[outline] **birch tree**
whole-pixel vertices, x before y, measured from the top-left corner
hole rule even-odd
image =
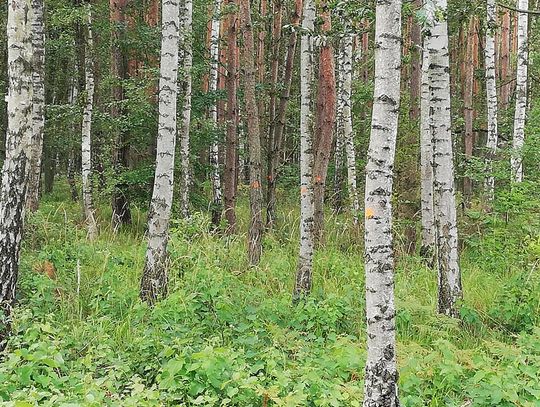
[[[422,237],[421,254],[424,259],[428,260],[428,264],[432,265],[435,248],[435,226],[433,202],[433,148],[430,124],[430,97],[429,66],[430,62],[428,46],[430,37],[426,36],[424,40],[423,48],[420,110],[420,144],[421,166],[421,221]]]
[[[212,222],[215,226],[219,225],[221,218],[222,195],[219,162],[219,145],[217,137],[218,119],[218,111],[215,99],[210,107],[210,117],[213,125],[214,133],[213,139],[210,151],[210,162],[212,169],[212,194],[213,198],[212,211]],[[215,0],[211,25],[210,62],[209,91],[215,98],[215,92],[217,91],[219,67],[219,49],[220,27],[220,13],[222,0]]]
[[[313,0],[304,0],[300,56],[300,88],[301,96],[300,119],[300,179],[300,202],[301,206],[300,233],[300,244],[298,268],[293,296],[295,301],[310,293],[312,284],[312,269],[314,246],[314,235],[313,224],[314,218],[313,183],[313,87],[313,73],[314,43],[313,38],[316,13]]]
[[[159,91],[159,115],[156,158],[156,166],[153,193],[148,219],[148,245],[146,253],[144,270],[141,282],[141,299],[152,304],[167,294],[168,276],[168,257],[167,248],[169,233],[169,226],[173,200],[174,162],[177,127],[178,64],[179,60],[178,52],[179,46],[179,0],[162,0],[162,34]]]
[[[83,210],[87,227],[88,238],[92,240],[96,238],[98,232],[93,203],[91,179],[92,175],[92,162],[91,141],[92,119],[94,103],[95,82],[94,75],[92,19],[91,9],[89,7],[87,18],[86,42],[85,47],[85,62],[84,66],[85,76],[85,104],[83,112],[82,127],[82,157],[82,182],[83,204]]]
[[[396,356],[394,288],[394,261],[392,227],[392,201],[394,160],[397,137],[400,96],[401,58],[401,0],[389,2],[377,2],[376,11],[375,44],[375,75],[372,123],[366,170],[365,203],[365,263],[366,283],[367,351],[364,402],[364,407],[381,406],[399,406],[398,391],[398,376]]]
[[[343,186],[344,180],[343,176],[344,170],[344,163],[345,143],[343,114],[344,106],[344,90],[343,86],[345,73],[345,44],[346,34],[340,38],[336,59],[336,127],[336,137],[334,155],[334,163],[335,167],[334,178],[333,205],[334,212],[337,214],[341,213],[343,209]]]
[[[183,64],[183,102],[181,118],[181,123],[179,127],[180,155],[181,176],[180,189],[180,207],[181,213],[184,218],[188,218],[190,214],[189,209],[189,194],[191,182],[190,164],[189,160],[190,156],[190,134],[191,116],[192,94],[193,42],[193,0],[184,0],[184,4],[181,10],[181,15],[182,19],[181,23],[183,38],[182,42]]]
[[[438,309],[440,313],[454,317],[458,317],[457,302],[462,296],[461,275],[459,266],[457,221],[455,195],[453,151],[451,127],[449,56],[448,47],[447,0],[435,0],[435,17],[431,31],[431,37],[428,43],[429,61],[429,89],[430,99],[429,103],[431,115],[430,122],[430,129],[433,146],[433,165],[434,205],[436,262],[438,274]]]
[[[344,141],[346,157],[347,171],[347,180],[350,208],[354,225],[358,225],[358,215],[360,211],[360,206],[357,185],[356,158],[352,116],[352,87],[353,65],[353,35],[348,34],[344,38],[344,47],[343,88],[342,92]]]
[[[249,160],[250,194],[250,218],[248,248],[248,257],[250,265],[258,265],[262,251],[262,238],[263,230],[262,211],[261,164],[260,125],[255,89],[257,79],[254,61],[254,53],[255,49],[254,42],[253,27],[251,21],[251,12],[249,0],[240,0],[241,24],[244,44],[242,51],[242,59],[245,105],[247,121]]]
[[[486,149],[486,162],[487,176],[485,180],[485,191],[489,201],[492,201],[494,197],[494,186],[495,182],[492,162],[497,150],[498,140],[498,110],[497,89],[496,66],[495,37],[495,32],[497,25],[496,3],[495,0],[487,0],[487,25],[486,34],[485,57],[486,90],[487,108],[487,123],[488,131]]]
[[[517,65],[516,88],[516,104],[514,120],[513,147],[513,153],[511,161],[512,182],[522,182],[523,176],[522,150],[524,145],[527,104],[528,70],[528,14],[524,12],[518,13],[517,38]],[[518,0],[518,9],[523,10],[528,10],[529,0]]]
[[[5,348],[10,329],[10,316],[14,301],[18,274],[28,178],[26,174],[33,133],[33,110],[31,101],[33,100],[32,57],[32,0],[11,0],[8,7],[7,28],[7,45],[8,59],[7,63],[8,85],[7,106],[8,118],[6,138],[6,153],[2,171],[2,180],[0,194],[0,352]]]
[[[34,211],[38,210],[40,189],[41,171],[41,164],[43,148],[43,141],[45,121],[45,35],[44,18],[44,5],[43,0],[32,0],[32,6],[33,10],[32,31],[33,59],[33,99],[32,103],[33,115],[32,119],[33,133],[28,172],[29,181],[26,202],[27,210]]]

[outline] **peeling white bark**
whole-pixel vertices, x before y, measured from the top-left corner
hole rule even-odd
[[[210,57],[211,62],[209,80],[209,92],[214,95],[217,90],[219,65],[219,49],[220,27],[220,15],[222,0],[214,0],[214,11],[211,24],[211,34]],[[213,213],[213,221],[218,224],[221,215],[222,199],[221,180],[219,164],[219,144],[217,138],[214,138],[210,151],[210,162],[212,169]],[[218,122],[218,116],[217,103],[214,101],[210,108],[210,116],[215,130],[217,130]],[[216,133],[214,137],[218,137]]]
[[[175,147],[177,130],[177,112],[179,45],[179,4],[177,0],[162,0],[162,35],[159,92],[159,116],[156,158],[156,166],[153,193],[148,220],[148,247],[146,253],[145,266],[141,283],[141,298],[151,304],[167,295],[168,273],[169,263],[167,249],[169,234],[169,226],[173,200],[174,168]]]
[[[455,192],[452,135],[451,130],[451,102],[449,64],[447,14],[447,0],[435,0],[436,11],[433,16],[438,16],[434,21],[428,46],[430,62],[429,69],[430,111],[431,115],[430,126],[433,148],[434,204],[434,212],[436,236],[436,259],[438,274],[439,301],[438,308],[441,314],[458,317],[457,302],[462,296],[461,276],[460,272],[458,250],[458,237]]]
[[[44,15],[44,7],[43,0],[32,0],[33,16],[32,22],[33,68],[33,131],[32,144],[28,172],[29,177],[26,204],[27,210],[34,211],[38,209],[40,188],[41,170],[41,164],[43,145],[43,140],[45,121],[45,91],[44,87],[45,65],[45,38]]]
[[[376,11],[375,46],[375,70],[374,99],[370,141],[367,160],[365,194],[365,251],[367,342],[367,355],[365,381],[364,407],[390,407],[399,406],[398,391],[398,375],[396,357],[394,286],[394,261],[392,227],[392,208],[393,174],[399,115],[401,63],[401,0],[389,2],[377,2]]]
[[[427,36],[424,40],[422,70],[421,98],[420,107],[421,120],[420,121],[420,142],[421,164],[421,214],[422,240],[421,255],[431,263],[433,259],[435,242],[435,227],[433,201],[433,149],[430,125],[430,111],[429,56],[428,45],[429,39]]]
[[[513,149],[513,153],[511,161],[512,179],[513,182],[522,182],[523,176],[522,150],[524,145],[525,133],[525,127],[527,106],[528,52],[528,13],[518,13],[518,29],[517,40],[518,44],[517,57],[516,97],[516,104],[514,122]],[[524,10],[528,10],[529,0],[518,0],[518,9]]]
[[[343,84],[342,94],[343,102],[343,127],[347,166],[347,176],[349,196],[352,217],[354,226],[358,224],[358,216],[360,211],[360,207],[357,184],[356,157],[352,117],[352,86],[353,64],[353,36],[349,34],[344,37],[344,51]]]
[[[300,241],[299,260],[293,299],[297,300],[310,293],[312,281],[312,269],[314,246],[314,222],[313,169],[314,158],[313,149],[313,86],[314,74],[313,70],[314,60],[314,26],[316,14],[315,7],[313,0],[305,0],[304,5],[300,55],[301,95],[300,128],[300,170],[301,174],[300,187],[301,214],[300,225]]]
[[[25,201],[28,178],[26,174],[33,132],[32,119],[33,113],[31,101],[33,100],[32,77],[32,32],[31,28],[32,16],[31,0],[9,0],[7,26],[8,66],[8,82],[9,86],[7,98],[8,125],[6,137],[6,157],[3,165],[0,195],[0,352],[4,349],[10,329],[10,316],[15,296],[18,273],[25,207]]]
[[[190,151],[190,131],[191,115],[192,93],[192,78],[193,56],[193,49],[192,44],[193,38],[192,34],[193,30],[193,0],[185,0],[181,13],[182,15],[182,33],[183,39],[182,43],[183,63],[183,93],[182,122],[179,128],[180,154],[181,166],[180,199],[181,214],[185,218],[189,218],[189,193],[191,182],[190,165],[189,161]]]
[[[494,197],[495,180],[493,174],[493,167],[492,163],[497,151],[498,141],[498,107],[497,94],[496,69],[495,32],[497,25],[496,3],[495,0],[487,0],[487,29],[486,34],[485,57],[487,112],[487,123],[488,131],[486,149],[486,164],[487,176],[485,180],[485,190],[488,200],[492,201]]]
[[[82,179],[83,207],[89,240],[94,240],[97,236],[98,232],[93,203],[91,179],[92,175],[91,148],[91,134],[93,107],[95,87],[93,54],[94,52],[93,46],[92,19],[91,11],[89,8],[87,19],[87,31],[85,61],[85,96],[86,100],[83,112],[82,127]]]

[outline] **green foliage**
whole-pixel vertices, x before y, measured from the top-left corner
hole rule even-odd
[[[0,366],[0,405],[79,406],[164,406],[171,405],[234,406],[360,406],[362,400],[365,333],[361,235],[351,230],[344,232],[345,218],[329,216],[328,241],[315,258],[315,287],[313,296],[296,306],[291,305],[293,274],[296,265],[297,215],[294,210],[284,214],[274,233],[267,234],[261,267],[252,270],[246,266],[244,236],[222,237],[211,234],[208,217],[195,213],[192,219],[172,222],[170,245],[171,263],[171,295],[152,310],[138,300],[139,279],[144,255],[143,226],[145,215],[134,211],[135,226],[114,236],[104,232],[98,242],[88,243],[79,223],[80,208],[64,203],[68,188],[62,185],[29,220],[21,273],[19,305],[15,314],[14,330],[4,362]],[[399,258],[396,284],[401,396],[405,406],[460,406],[470,399],[474,405],[533,406],[540,400],[540,359],[539,284],[535,265],[540,259],[540,224],[514,205],[526,204],[517,192],[501,192],[492,215],[469,211],[464,229],[480,231],[468,234],[463,259],[465,295],[460,322],[436,315],[436,276],[415,257]],[[239,212],[241,231],[246,228],[247,209],[242,196]],[[41,267],[46,261],[55,265],[56,279],[45,276]],[[511,215],[496,211],[511,209]]]

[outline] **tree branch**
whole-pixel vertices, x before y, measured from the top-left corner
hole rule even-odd
[[[540,16],[540,11],[530,10],[526,10],[520,9],[510,6],[500,3],[496,4],[500,7],[513,11],[521,13],[524,13],[533,15]]]

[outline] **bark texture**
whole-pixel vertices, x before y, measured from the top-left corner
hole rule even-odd
[[[436,259],[438,274],[438,286],[439,294],[438,309],[440,313],[454,317],[458,317],[457,302],[462,296],[461,275],[459,266],[457,221],[455,195],[453,152],[451,129],[450,88],[448,41],[448,29],[446,17],[439,17],[433,22],[432,35],[428,44],[430,62],[429,71],[430,111],[431,115],[430,128],[433,145],[434,193],[434,211],[436,238]],[[447,8],[447,0],[435,0],[436,9],[435,16],[446,16]]]
[[[297,301],[311,292],[312,280],[312,270],[314,246],[314,235],[313,224],[314,218],[313,183],[313,75],[314,43],[313,38],[316,13],[313,0],[305,0],[304,4],[300,55],[300,89],[301,93],[300,132],[301,141],[300,146],[300,202],[301,206],[300,231],[300,244],[298,268],[293,295],[293,299]]]
[[[495,33],[497,27],[496,24],[496,4],[495,0],[487,0],[487,23],[485,53],[486,96],[487,102],[487,123],[488,131],[486,147],[486,167],[487,175],[485,181],[485,192],[489,201],[492,201],[494,197],[495,181],[493,174],[493,167],[492,163],[497,151],[498,141],[498,108],[497,93],[496,60]]]
[[[217,104],[215,100],[210,107],[210,117],[214,126],[214,139],[211,146],[210,153],[210,162],[212,169],[212,194],[213,198],[212,207],[212,223],[216,228],[221,221],[222,203],[222,198],[221,179],[219,161],[219,143],[217,138],[218,114]],[[219,62],[220,15],[222,0],[214,0],[214,6],[211,24],[210,62],[209,87],[209,91],[212,95],[216,93],[218,84]]]
[[[32,25],[33,65],[33,72],[32,76],[33,80],[33,112],[32,119],[33,133],[28,172],[29,179],[26,202],[27,210],[33,212],[37,210],[39,205],[40,184],[41,178],[41,165],[43,149],[43,142],[45,122],[45,37],[44,14],[44,5],[43,0],[32,0],[32,7],[33,16]]]
[[[250,220],[248,242],[248,258],[250,265],[258,265],[262,252],[262,237],[263,231],[262,208],[261,167],[261,154],[260,127],[255,88],[257,82],[254,60],[254,40],[253,29],[251,21],[251,12],[249,0],[240,0],[241,18],[242,30],[244,45],[242,51],[242,60],[243,72],[245,105],[247,122],[249,160],[250,194]]]
[[[181,20],[182,37],[183,69],[182,78],[183,102],[181,120],[179,127],[180,157],[181,176],[180,185],[180,208],[182,216],[187,219],[190,215],[189,206],[189,196],[191,181],[190,162],[189,164],[190,152],[190,133],[191,117],[192,93],[193,44],[193,0],[185,0],[181,10],[182,22]]]
[[[366,170],[365,203],[365,249],[367,344],[367,356],[365,378],[364,407],[387,407],[399,406],[398,389],[398,375],[396,357],[394,286],[394,261],[392,227],[392,206],[393,174],[398,125],[400,97],[401,53],[401,0],[390,2],[378,0],[376,8],[375,47],[375,75],[372,123]]]
[[[2,181],[0,193],[0,352],[5,348],[11,325],[11,313],[14,302],[18,275],[28,177],[26,176],[33,132],[33,111],[31,101],[33,100],[32,79],[32,15],[31,0],[13,0],[9,2],[7,24],[8,70],[8,82],[9,90],[7,98],[8,124],[6,138],[6,153],[2,171]]]
[[[238,74],[238,51],[237,40],[238,20],[236,11],[231,10],[228,17],[227,42],[227,76],[226,80],[227,98],[227,124],[226,143],[225,160],[224,183],[225,218],[227,219],[227,234],[231,234],[236,232],[237,225],[236,210],[237,181],[238,177],[237,167],[238,163],[238,113],[237,92]],[[229,0],[228,3],[231,8],[236,7],[236,0]]]
[[[514,120],[513,149],[513,153],[511,161],[512,181],[518,183],[523,181],[523,174],[522,151],[524,145],[525,135],[525,127],[527,107],[528,67],[528,13],[519,13],[518,17],[517,34],[517,65],[516,88],[516,104]],[[529,0],[518,0],[518,8],[522,10],[528,10]]]
[[[425,37],[424,42],[422,72],[421,112],[420,135],[421,177],[421,217],[422,237],[421,254],[424,259],[426,259],[429,265],[433,265],[433,258],[435,251],[435,227],[433,201],[433,148],[430,124],[430,89],[429,76],[430,62],[428,46],[429,42],[429,37]]]
[[[83,208],[87,230],[88,237],[91,241],[97,237],[98,231],[93,202],[92,191],[92,157],[91,144],[92,120],[94,103],[95,83],[94,72],[92,18],[91,10],[89,8],[87,19],[87,25],[85,51],[85,62],[84,66],[85,76],[85,104],[83,112],[82,127],[82,150],[81,148]]]
[[[324,229],[324,209],[326,181],[333,143],[336,114],[336,87],[334,49],[327,35],[332,30],[330,11],[326,2],[322,2],[320,17],[322,21],[322,43],[319,54],[319,70],[317,99],[316,130],[314,146],[315,155],[314,159],[313,176],[314,191],[313,195],[314,203],[314,232],[316,244],[321,242]]]
[[[145,265],[141,283],[141,299],[151,304],[167,295],[168,275],[169,262],[167,248],[169,233],[169,226],[173,200],[174,170],[174,162],[177,127],[178,62],[179,34],[179,4],[177,0],[162,0],[162,34],[159,91],[159,116],[155,175],[153,193],[148,219],[148,247],[146,252]]]

